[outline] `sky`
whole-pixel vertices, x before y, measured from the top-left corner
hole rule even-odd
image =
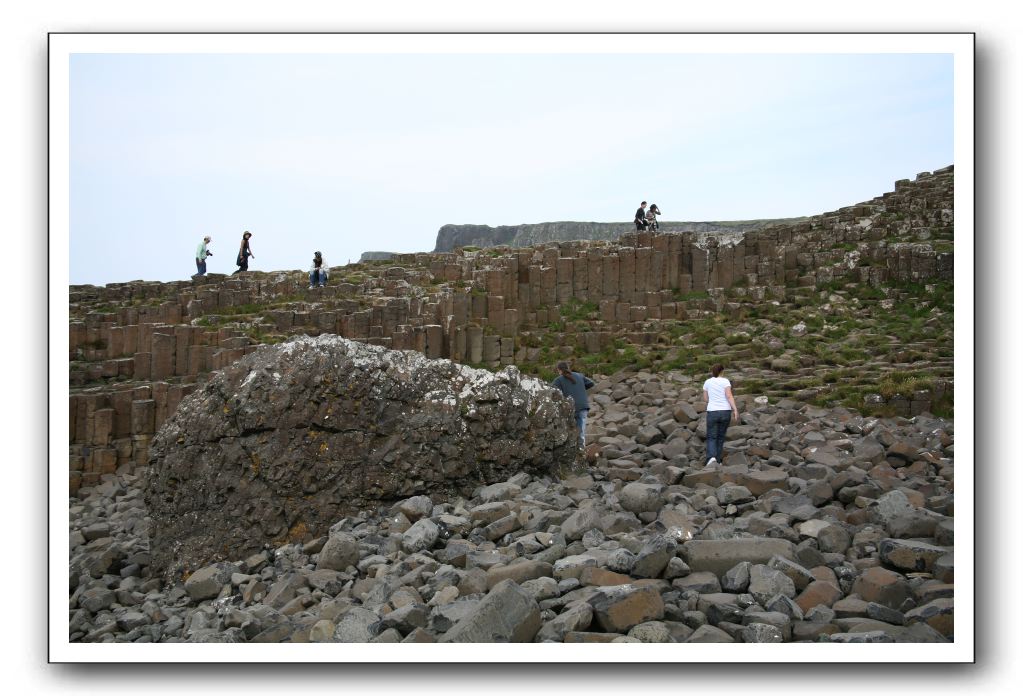
[[[567,220],[629,222],[641,199],[657,203],[665,220],[729,220],[812,215],[873,198],[893,188],[894,181],[953,164],[953,62],[951,54],[76,54],[70,59],[70,284],[101,284],[134,280],[186,280],[195,270],[194,251],[204,235],[212,236],[209,272],[231,273],[242,231],[252,231],[250,270],[307,269],[317,249],[332,267],[356,261],[363,251],[430,252],[442,224],[507,225]]]

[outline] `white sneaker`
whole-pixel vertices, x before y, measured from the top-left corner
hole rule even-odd
[[[310,285],[308,289],[314,289],[314,286],[312,285]]]
[[[718,462],[717,462],[716,458],[712,457],[711,457],[706,464],[706,466],[716,466]]]

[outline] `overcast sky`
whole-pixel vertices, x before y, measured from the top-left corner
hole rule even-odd
[[[70,63],[70,283],[187,279],[194,271],[194,249],[204,235],[212,235],[210,272],[231,272],[242,231],[253,232],[251,270],[307,269],[313,252],[320,249],[331,266],[354,262],[364,250],[431,251],[440,225],[451,223],[502,225],[563,220],[629,222],[641,198],[659,204],[665,220],[723,220],[810,215],[866,200],[892,189],[894,180],[953,164],[952,56],[939,54],[857,55],[471,55],[461,54],[211,55],[73,54]]]

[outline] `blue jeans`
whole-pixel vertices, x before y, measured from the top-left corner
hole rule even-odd
[[[579,446],[584,449],[585,446],[585,427],[588,411],[589,410],[580,410],[575,412],[575,421],[579,434]]]
[[[310,285],[314,286],[319,285],[325,285],[327,277],[325,272],[321,270],[315,270],[310,272],[309,279],[310,277]]]
[[[714,458],[720,462],[723,455],[723,446],[725,439],[726,432],[731,420],[732,414],[731,410],[719,410],[717,411],[707,411],[707,436],[706,440],[707,450],[707,460]]]
[[[205,259],[201,260],[198,258],[196,258],[197,275],[201,276],[205,275],[207,271]]]

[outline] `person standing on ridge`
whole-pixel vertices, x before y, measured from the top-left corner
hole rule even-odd
[[[646,210],[647,202],[642,200],[640,207],[636,210],[634,221],[636,226],[636,230],[639,231],[646,229],[648,223],[646,217]]]
[[[254,254],[252,254],[249,242],[252,233],[246,230],[243,235],[236,263],[239,267],[232,275],[236,274],[243,271],[248,271],[248,261],[249,257],[254,258]]]
[[[738,421],[738,412],[732,392],[730,381],[726,378],[720,376],[724,367],[720,364],[715,364],[712,368],[712,377],[705,381],[703,387],[703,395],[706,406],[706,435],[707,457],[706,466],[713,466],[723,461],[723,444],[725,440],[725,435],[732,418]]]
[[[211,241],[211,236],[205,236],[196,251],[196,258],[195,258],[197,270],[196,276],[201,277],[205,275],[207,271],[206,262],[207,257],[212,256],[212,252],[208,250],[207,246]]]
[[[574,406],[575,421],[579,432],[579,446],[582,450],[585,446],[585,427],[589,406],[586,391],[594,386],[594,382],[580,373],[571,371],[567,362],[563,361],[557,363],[557,368],[561,375],[553,380],[552,385],[560,390],[563,395],[572,399]]]
[[[320,251],[316,251],[311,265],[309,278],[310,282],[309,289],[316,287],[325,287],[328,277],[327,265]]]
[[[657,215],[662,214],[656,204],[651,203],[649,209],[646,214],[646,220],[651,231],[656,231],[659,227],[657,220]]]

